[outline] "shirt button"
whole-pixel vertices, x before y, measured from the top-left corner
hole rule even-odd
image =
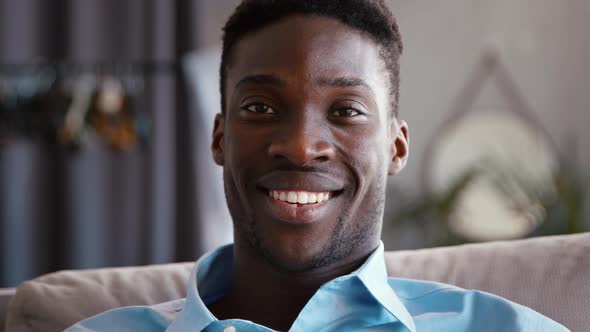
[[[224,330],[224,332],[236,332],[236,328],[233,326],[228,326],[230,327],[226,327]]]

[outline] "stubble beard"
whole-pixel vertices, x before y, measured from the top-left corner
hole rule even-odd
[[[362,246],[374,236],[375,232],[380,232],[385,202],[385,179],[380,179],[375,186],[374,192],[377,196],[373,205],[369,207],[364,221],[359,223],[351,223],[352,213],[352,204],[348,204],[346,208],[338,218],[336,225],[328,241],[318,254],[296,268],[287,265],[271,251],[266,244],[257,225],[255,213],[248,215],[234,215],[235,210],[230,207],[234,228],[238,236],[245,240],[250,247],[272,266],[282,272],[305,272],[329,266],[350,256],[358,247]],[[229,193],[231,189],[225,182],[225,193],[227,202],[237,202]],[[239,217],[243,222],[235,222]],[[249,211],[255,211],[251,206]]]

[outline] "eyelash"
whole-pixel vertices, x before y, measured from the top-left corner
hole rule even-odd
[[[256,102],[258,103],[252,103],[243,107],[242,109],[248,112],[250,112],[256,114],[276,114],[276,111],[271,107],[263,103],[262,103]],[[249,109],[252,107],[262,107],[266,108],[266,111],[262,112],[260,112],[253,110]]]
[[[242,108],[245,111],[256,114],[276,114],[276,110],[272,107],[264,103],[258,102],[252,103],[247,105]],[[364,113],[352,107],[342,107],[331,111],[330,113],[338,117],[346,117],[351,118],[359,116],[364,114]],[[335,114],[343,111],[347,111],[350,113],[356,113],[351,115],[337,115]],[[262,112],[251,109],[252,107],[257,108],[262,107],[266,109]]]
[[[334,114],[338,112],[347,111],[351,112],[350,113],[354,112],[357,114],[350,115],[346,115],[342,117],[355,117],[363,114],[362,112],[354,108],[350,107],[345,107],[337,109],[331,112]],[[343,115],[339,115],[337,116],[341,116]]]

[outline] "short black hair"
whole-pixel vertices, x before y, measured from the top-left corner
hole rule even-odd
[[[226,104],[225,82],[233,48],[245,36],[277,22],[286,17],[297,14],[322,16],[334,18],[351,27],[367,34],[381,48],[380,53],[385,63],[389,74],[390,86],[392,100],[391,111],[393,115],[397,116],[399,93],[399,61],[403,48],[400,32],[395,17],[388,7],[385,0],[243,0],[229,19],[223,29],[223,45],[220,72],[221,112],[225,112]]]

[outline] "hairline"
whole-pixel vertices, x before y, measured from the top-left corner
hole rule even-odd
[[[225,84],[219,88],[224,92],[221,94],[224,99],[227,98],[227,74],[234,58],[235,48],[245,39],[262,30],[270,27],[294,16],[311,17],[321,17],[335,20],[345,25],[345,26],[358,32],[365,38],[370,39],[378,51],[379,56],[383,62],[388,76],[388,85],[394,84],[393,75],[395,75],[394,70],[389,68],[387,57],[388,53],[391,48],[396,47],[395,45],[388,46],[383,43],[375,36],[369,32],[353,25],[343,20],[336,16],[313,12],[308,13],[296,11],[285,15],[274,21],[268,23],[246,32],[237,37],[227,49],[224,44],[222,51],[220,69],[221,81]],[[398,49],[394,62],[398,68],[398,79],[395,87],[389,86],[390,90],[395,88],[394,93],[388,93],[391,99],[390,104],[391,109],[387,113],[396,119],[398,115],[398,108],[400,83],[399,62],[401,55],[401,49]],[[227,103],[223,99],[221,102],[222,108],[221,113],[225,114]]]

